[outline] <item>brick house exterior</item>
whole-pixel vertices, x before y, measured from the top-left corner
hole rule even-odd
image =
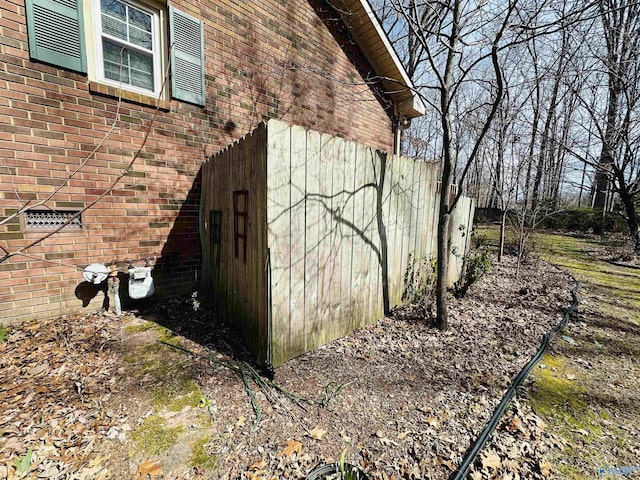
[[[0,263],[0,322],[7,323],[76,312],[87,306],[99,306],[104,299],[99,290],[83,285],[81,269],[90,263],[158,256],[154,275],[159,295],[190,291],[196,286],[201,262],[198,231],[199,170],[202,161],[255,128],[262,120],[276,118],[389,151],[393,149],[398,118],[420,115],[420,105],[405,87],[411,86],[364,0],[346,1],[340,9],[320,0],[267,0],[260,2],[170,0],[169,5],[148,1],[82,0],[0,0],[0,221],[24,206],[31,206],[55,193],[45,204],[31,210],[31,222],[24,213],[0,226],[0,256],[23,249],[47,233],[37,219],[79,211],[100,200],[80,215],[81,225],[58,232]],[[33,52],[35,34],[33,25],[43,4],[55,13],[78,9],[84,65],[79,68],[64,67],[54,54]],[[203,89],[199,98],[180,95],[180,37],[175,37],[172,10],[201,28]],[[66,24],[52,23],[42,35],[70,36]],[[113,51],[120,51],[119,80],[114,83]],[[139,150],[131,170],[109,191]],[[181,77],[187,89],[197,75]],[[124,70],[133,88],[123,85]],[[164,89],[157,93],[169,71]]]

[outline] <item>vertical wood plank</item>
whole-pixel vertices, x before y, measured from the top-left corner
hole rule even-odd
[[[368,255],[369,251],[364,241],[365,235],[366,224],[364,220],[365,212],[366,182],[366,147],[357,144],[354,168],[354,207],[355,211],[354,224],[354,243],[355,281],[353,285],[355,306],[354,322],[354,328],[357,328],[364,323],[368,314],[368,293],[367,284],[369,261]]]
[[[315,131],[308,131],[306,137],[307,141],[306,162],[306,192],[305,196],[306,232],[306,248],[305,283],[305,317],[306,327],[305,352],[317,346],[315,339],[319,337],[317,333],[321,326],[319,315],[319,241],[320,225],[323,209],[320,200],[320,159],[321,141],[320,134]]]
[[[331,309],[331,277],[333,273],[333,264],[331,256],[331,244],[332,222],[331,216],[332,172],[332,156],[333,146],[332,137],[321,133],[320,142],[319,169],[319,191],[318,200],[321,211],[319,226],[318,257],[319,264],[318,291],[319,296],[318,305],[318,319],[320,326],[315,330],[314,343],[319,344],[325,344],[330,327]]]
[[[355,309],[354,302],[354,292],[353,288],[354,278],[354,239],[356,235],[353,228],[355,211],[354,204],[355,163],[356,143],[349,141],[345,143],[344,158],[344,177],[343,188],[345,193],[344,195],[342,216],[349,225],[343,227],[342,232],[344,240],[344,246],[342,250],[342,263],[343,267],[342,278],[342,286],[343,296],[346,297],[346,302],[344,314],[346,318],[344,324],[348,329],[353,330]]]
[[[388,236],[389,246],[389,262],[392,304],[397,305],[401,303],[403,287],[403,273],[401,263],[401,235],[398,216],[400,192],[400,187],[399,183],[400,173],[399,167],[400,163],[400,158],[394,155],[390,167],[389,224],[390,232]]]
[[[291,233],[291,267],[289,271],[290,275],[290,302],[291,306],[290,317],[291,325],[288,356],[296,356],[305,352],[305,339],[307,335],[305,321],[305,308],[304,304],[306,279],[306,239],[305,216],[306,166],[306,154],[307,146],[305,129],[294,125],[291,129],[291,194],[290,201],[291,207],[289,213]]]
[[[290,214],[290,166],[291,156],[290,127],[283,122],[270,121],[268,131],[267,176],[267,206],[268,244],[271,254],[272,335],[273,353],[273,365],[279,365],[288,358],[291,322],[290,321],[290,303],[289,298],[290,288],[291,247]]]

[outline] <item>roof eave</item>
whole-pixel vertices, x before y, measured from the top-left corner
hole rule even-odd
[[[341,0],[345,7],[340,11],[342,18],[377,75],[383,79],[382,83],[386,92],[395,104],[398,113],[409,119],[424,115],[426,111],[425,106],[416,92],[416,89],[395,51],[370,5],[367,0]]]

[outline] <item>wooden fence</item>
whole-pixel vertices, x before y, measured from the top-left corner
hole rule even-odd
[[[217,155],[203,167],[202,222],[202,242],[204,253],[203,278],[207,287],[222,292],[221,298],[231,304],[234,319],[259,360],[276,366],[293,357],[317,347],[382,317],[385,309],[402,303],[407,269],[411,263],[435,257],[438,196],[437,189],[438,165],[386,154],[350,141],[272,120],[249,136]],[[462,198],[452,217],[450,232],[451,258],[448,283],[453,283],[459,276],[470,233],[474,205],[472,199]],[[246,262],[230,257],[237,246],[238,211],[233,209],[233,192],[247,191]],[[211,239],[211,211],[222,211],[222,234],[219,248]],[[219,267],[211,267],[215,259]]]

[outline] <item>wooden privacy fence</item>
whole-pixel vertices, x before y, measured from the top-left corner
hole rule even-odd
[[[317,347],[382,317],[385,309],[402,303],[407,269],[411,263],[435,257],[438,197],[437,164],[387,154],[340,138],[271,120],[248,136],[232,145],[204,164],[202,177],[201,232],[203,251],[203,288],[214,293],[227,308],[228,314],[261,364],[276,366],[293,357]],[[450,229],[451,257],[448,280],[451,285],[459,277],[471,230],[474,202],[463,196],[453,214]]]

